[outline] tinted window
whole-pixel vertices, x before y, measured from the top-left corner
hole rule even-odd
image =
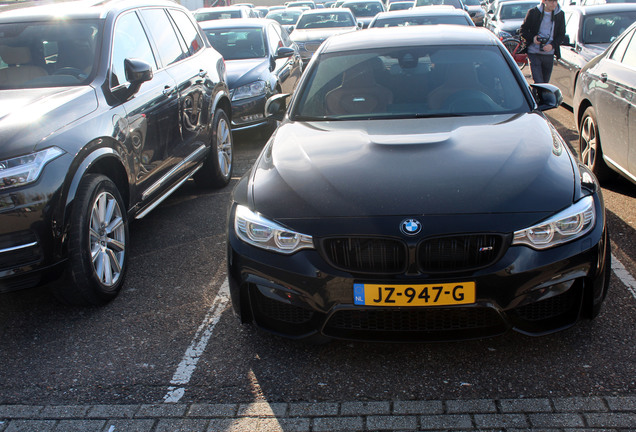
[[[159,52],[159,56],[164,66],[167,66],[180,60],[186,57],[180,45],[179,40],[174,30],[173,26],[168,17],[163,9],[144,9],[141,13],[149,27],[152,36]]]
[[[56,21],[0,24],[0,88],[25,88],[80,85],[88,82],[93,71],[96,50],[101,43],[101,22],[94,20]]]
[[[628,66],[635,68],[636,68],[636,38],[632,37],[628,47],[623,58],[623,63]]]
[[[323,28],[334,27],[350,27],[356,25],[352,15],[348,13],[322,13],[318,14],[307,14],[300,17],[296,28],[301,29]]]
[[[296,118],[400,118],[452,116],[468,114],[472,115],[525,112],[529,106],[513,72],[497,46],[472,46],[465,48],[457,46],[432,47],[428,46],[330,53],[321,55],[314,67],[307,71],[309,75],[292,115]]]
[[[355,17],[373,17],[379,13],[384,11],[383,7],[381,3],[372,2],[368,3],[345,3],[341,6],[350,9]]]
[[[379,19],[374,23],[373,27],[391,27],[400,26],[423,25],[448,24],[463,25],[473,25],[464,16],[452,15],[448,15],[444,16],[440,15],[441,16],[415,16],[407,17],[387,18]]]
[[[154,71],[158,68],[145,32],[136,14],[131,12],[122,16],[117,20],[114,31],[113,51],[110,76],[111,80],[111,88],[128,82],[125,74],[124,61],[127,58],[134,58],[143,60],[152,66]]]
[[[175,21],[180,32],[185,41],[190,53],[193,54],[197,52],[205,46],[197,30],[186,14],[181,11],[171,10],[170,13]]]
[[[275,20],[283,25],[293,25],[297,22],[299,18],[303,11],[297,10],[298,11],[290,10],[286,11],[285,9],[281,11],[277,11],[271,12],[267,14],[266,18]]]
[[[529,3],[509,5],[504,3],[501,8],[500,15],[500,20],[507,20],[512,19],[523,20],[527,14],[528,10],[536,6],[538,4],[535,2],[529,2]]]
[[[609,43],[613,41],[631,25],[636,19],[636,11],[622,11],[620,12],[608,13],[595,16],[585,17],[582,28],[582,42],[590,44]]]
[[[459,9],[463,9],[463,6],[460,0],[417,0],[416,2],[416,6],[442,5],[449,5],[454,6],[454,7]]]
[[[234,11],[228,11],[206,12],[202,12],[195,14],[195,19],[200,22],[210,20],[222,19],[241,18],[241,13],[239,9]]]
[[[612,59],[621,62],[622,60],[628,45],[631,38],[635,31],[632,31],[630,35],[626,35],[616,46],[610,57]]]
[[[243,29],[239,28],[235,29],[208,29],[204,30],[205,33],[213,47],[223,56],[225,60],[230,60],[254,58],[260,58],[266,56],[263,33],[261,28],[249,28]]]

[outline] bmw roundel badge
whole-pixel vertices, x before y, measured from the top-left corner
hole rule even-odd
[[[405,234],[410,236],[418,234],[421,231],[422,227],[421,223],[415,219],[406,219],[400,223],[400,230]]]

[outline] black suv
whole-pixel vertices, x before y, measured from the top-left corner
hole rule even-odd
[[[223,57],[212,48],[188,10],[174,3],[161,1],[143,2],[125,0],[110,2],[72,2],[16,9],[0,13],[0,218],[0,292],[30,287],[64,276],[61,282],[51,285],[58,296],[67,303],[98,304],[114,299],[124,283],[129,246],[128,219],[142,218],[190,177],[205,187],[222,187],[230,181],[232,166],[231,108]]]

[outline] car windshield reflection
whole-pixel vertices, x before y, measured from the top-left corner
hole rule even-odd
[[[431,46],[330,53],[323,55],[310,71],[305,90],[300,92],[300,98],[293,109],[292,116],[293,120],[318,119],[340,120],[348,119],[410,118],[501,114],[525,112],[531,109],[510,67],[496,46],[478,46],[467,48],[456,46],[429,47]]]

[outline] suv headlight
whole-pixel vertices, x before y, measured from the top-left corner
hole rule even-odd
[[[57,147],[51,147],[44,150],[26,155],[0,161],[0,190],[9,188],[22,186],[36,181],[40,175],[45,165],[49,162],[65,153],[63,150]]]
[[[539,224],[514,233],[513,245],[526,245],[539,250],[550,248],[573,240],[586,234],[594,228],[595,224],[595,210],[594,201],[592,196],[587,196],[563,211]]]
[[[238,205],[235,212],[234,225],[235,231],[238,237],[247,243],[257,247],[285,254],[291,254],[303,249],[314,249],[313,241],[311,236],[299,233],[289,230],[274,222],[269,220],[241,205]]]
[[[265,81],[256,81],[251,83],[237,88],[233,90],[232,95],[232,101],[235,101],[258,96],[266,94],[267,85]]]

